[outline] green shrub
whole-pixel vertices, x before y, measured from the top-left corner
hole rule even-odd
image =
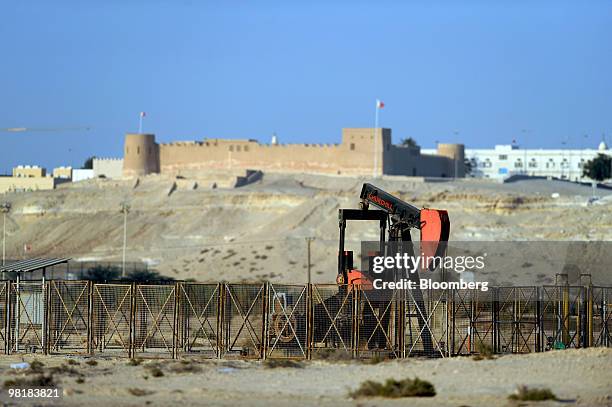
[[[113,266],[108,266],[98,265],[88,269],[84,276],[83,275],[84,279],[93,281],[98,282],[110,281],[119,279],[121,274],[121,270],[117,267]]]
[[[553,394],[551,390],[547,388],[528,388],[526,385],[518,386],[518,387],[515,393],[509,396],[509,399],[513,400],[522,401],[538,401],[553,400],[557,400],[557,397]]]
[[[422,380],[418,378],[401,380],[387,379],[384,384],[379,382],[369,381],[363,382],[359,388],[349,394],[352,398],[371,397],[400,398],[407,397],[432,397],[436,395],[435,388],[430,382]]]

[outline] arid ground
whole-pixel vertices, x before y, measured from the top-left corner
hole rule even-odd
[[[20,356],[1,357],[0,377],[1,383],[18,378],[30,378],[55,371],[53,379],[63,390],[63,397],[47,405],[88,406],[167,406],[171,405],[243,406],[374,406],[399,405],[430,406],[513,406],[521,405],[556,406],[570,405],[593,406],[612,406],[612,349],[592,348],[520,355],[499,356],[494,360],[476,360],[467,357],[444,359],[406,359],[369,364],[356,361],[322,361],[300,362],[296,366],[271,368],[258,361],[224,361],[196,359],[177,360],[148,360],[132,362],[125,358],[39,357],[28,356],[22,359],[31,362],[35,359],[43,363],[39,373],[19,372],[9,368],[9,363],[22,361]],[[430,398],[391,399],[377,398],[351,398],[348,394],[366,380],[382,381],[388,378],[400,379],[418,377],[434,384],[437,395]],[[519,384],[540,388],[549,388],[560,401],[518,403],[507,399]],[[2,391],[2,402],[8,400],[6,390]],[[46,404],[38,400],[29,404]],[[13,405],[23,405],[23,400],[18,402]]]

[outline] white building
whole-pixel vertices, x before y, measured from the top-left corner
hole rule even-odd
[[[582,176],[582,168],[585,163],[600,154],[606,154],[612,156],[612,150],[607,147],[606,143],[602,141],[597,149],[522,149],[515,145],[497,145],[492,149],[465,149],[465,156],[471,163],[471,175],[475,177],[502,180],[514,175],[522,175],[559,178],[575,181],[591,181]],[[422,153],[435,152],[434,148],[430,150],[423,149]]]

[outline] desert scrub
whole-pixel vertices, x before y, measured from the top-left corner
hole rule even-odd
[[[313,353],[313,359],[316,359],[332,361],[350,361],[354,358],[350,352],[343,349],[324,348]]]
[[[520,385],[517,389],[514,394],[510,395],[508,399],[519,401],[536,401],[557,400],[557,398],[551,390],[547,388],[529,388],[525,385]]]
[[[143,361],[143,359],[137,358],[132,358],[128,361],[128,365],[131,366],[139,366]]]
[[[422,380],[417,377],[413,379],[404,379],[402,380],[388,379],[383,383],[368,380],[362,383],[360,387],[354,391],[349,393],[352,398],[373,397],[395,398],[412,397],[432,397],[436,395],[435,387],[428,381]]]
[[[164,375],[163,371],[157,366],[149,366],[146,368],[151,376],[154,377],[158,378],[159,377],[163,377]]]
[[[201,367],[189,361],[185,360],[181,360],[180,362],[171,364],[167,367],[170,372],[179,374],[184,373],[196,373],[202,371]]]
[[[97,366],[98,364],[98,362],[96,360],[92,359],[88,360],[85,363],[90,366]]]
[[[478,354],[473,357],[474,360],[491,359],[495,358],[494,357],[494,352],[492,346],[488,344],[482,342],[478,342],[476,346],[476,351],[477,349]]]
[[[43,387],[54,387],[56,384],[53,375],[47,374],[40,374],[35,376],[27,377],[23,377],[6,380],[4,383],[4,388],[20,388]]]
[[[303,364],[299,362],[293,360],[285,359],[266,359],[263,363],[263,365],[267,368],[302,368]]]
[[[144,396],[145,396],[155,393],[149,390],[137,388],[128,388],[127,390],[131,395],[139,397]]]

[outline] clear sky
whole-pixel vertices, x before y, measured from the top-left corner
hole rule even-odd
[[[0,7],[0,127],[58,128],[91,125],[91,130],[15,133],[0,132],[0,172],[19,164],[80,166],[86,156],[120,157],[124,132],[138,130],[138,112],[147,111],[143,130],[155,133],[160,141],[201,139],[207,137],[254,138],[267,143],[274,131],[282,142],[339,143],[342,127],[373,127],[375,98],[385,101],[379,125],[392,128],[395,141],[411,135],[424,147],[433,147],[436,142],[463,142],[469,147],[485,147],[513,141],[528,147],[558,147],[564,139],[572,146],[597,145],[603,132],[612,135],[612,1],[401,1],[182,1],[142,0],[56,1],[2,0]]]

